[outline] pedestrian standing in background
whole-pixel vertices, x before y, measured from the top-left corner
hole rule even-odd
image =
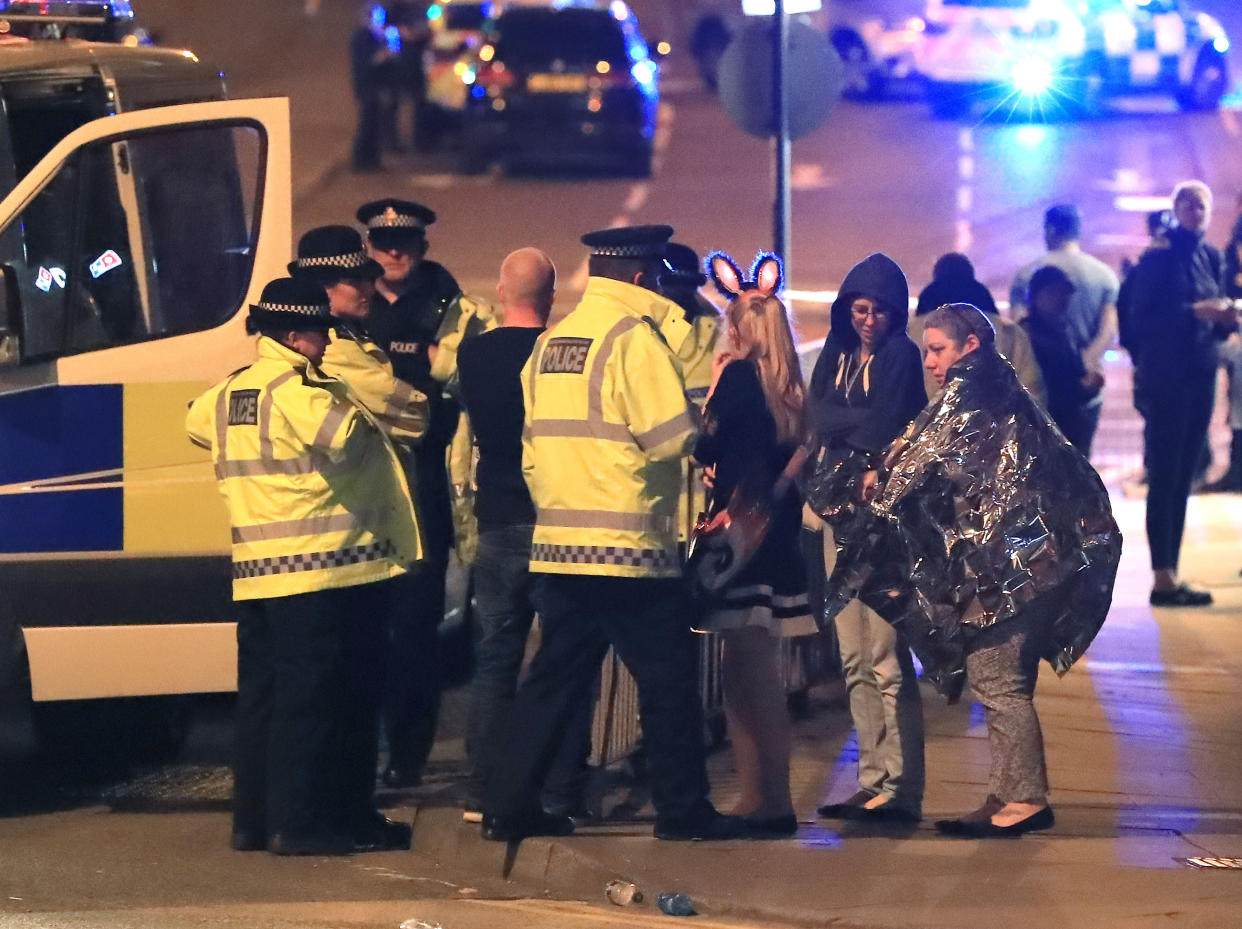
[[[939,257],[933,267],[932,281],[919,294],[915,314],[909,324],[909,335],[916,345],[921,345],[925,316],[940,306],[952,303],[970,303],[984,312],[996,331],[996,344],[1001,355],[1013,365],[1021,383],[1037,400],[1044,401],[1044,385],[1027,334],[1014,322],[1002,317],[988,289],[976,279],[974,268],[968,257],[960,253],[948,253]],[[937,392],[938,386],[933,376],[925,370],[925,389],[929,398]]]
[[[739,818],[720,816],[708,798],[701,697],[698,688],[698,645],[688,623],[690,608],[683,588],[675,524],[682,462],[697,435],[695,409],[686,397],[675,349],[660,333],[661,321],[679,308],[657,293],[670,226],[605,229],[582,237],[591,250],[589,286],[577,307],[539,340],[523,372],[525,423],[523,469],[537,512],[531,556],[535,605],[541,618],[541,644],[512,706],[513,720],[486,789],[483,836],[507,841],[540,834],[567,835],[573,831],[573,820],[548,814],[540,805],[540,791],[577,706],[587,700],[610,643],[635,678],[656,812],[655,837],[680,840],[741,837],[744,828]]]
[[[395,450],[382,429],[345,383],[319,370],[333,324],[325,291],[310,282],[283,279],[271,282],[247,317],[248,332],[259,334],[256,362],[211,388],[192,403],[186,422],[190,440],[211,451],[232,525],[233,592],[238,622],[238,689],[232,847],[240,851],[267,849],[278,855],[337,855],[359,850],[409,848],[411,827],[385,819],[373,803],[384,622],[399,607],[390,579],[401,576],[421,555],[417,518]]]
[[[721,292],[732,298],[728,310],[727,346],[717,362],[718,377],[707,404],[703,431],[694,448],[694,459],[714,471],[709,515],[715,522],[726,518],[734,497],[770,511],[768,530],[752,559],[708,607],[699,628],[722,636],[724,644],[722,675],[731,746],[742,793],[733,814],[743,816],[752,838],[778,838],[795,834],[797,827],[789,781],[792,730],[781,673],[781,639],[818,633],[808,602],[805,567],[800,548],[802,503],[800,491],[785,469],[800,466],[805,456],[804,388],[794,338],[784,306],[776,296],[782,280],[779,261],[772,257],[760,262],[748,283],[728,256],[718,255],[712,259],[713,275]]]
[[[380,153],[385,83],[392,56],[385,41],[383,8],[376,3],[365,3],[358,14],[358,23],[350,39],[351,80],[357,107],[357,121],[352,150],[352,167],[355,172],[379,171],[382,167]]]
[[[1213,206],[1211,192],[1201,181],[1188,181],[1178,185],[1173,192],[1174,226],[1167,233],[1168,248],[1147,250],[1132,273],[1134,281],[1128,315],[1135,369],[1135,404],[1145,416],[1144,443],[1148,482],[1146,525],[1154,580],[1149,602],[1155,606],[1205,606],[1212,603],[1211,593],[1190,587],[1179,579],[1179,558],[1189,492],[1205,441],[1213,407],[1219,344],[1238,326],[1228,300],[1224,296],[1223,256],[1204,238]]]
[[[1037,270],[1031,278],[1027,298],[1028,313],[1020,325],[1029,337],[1046,387],[1045,409],[1063,434],[1085,457],[1089,457],[1093,423],[1098,422],[1104,377],[1099,371],[1086,371],[1081,356],[1071,344],[1066,321],[1075,286],[1059,267],[1048,265]]]
[[[503,321],[502,327],[463,340],[459,353],[459,390],[475,431],[479,453],[475,510],[480,533],[475,563],[475,615],[478,626],[475,675],[471,687],[466,746],[471,768],[464,820],[481,822],[485,786],[509,726],[521,727],[523,722],[509,717],[534,613],[531,597],[532,579],[529,566],[536,511],[522,473],[522,434],[524,418],[521,373],[539,337],[545,332],[556,290],[556,269],[549,257],[537,248],[520,248],[502,262],[497,290]],[[543,791],[544,808],[557,815],[578,815],[583,807],[593,703],[588,699],[580,703],[566,728]]]
[[[403,151],[409,148],[425,150],[425,109],[427,89],[424,59],[431,39],[430,23],[428,13],[430,4],[422,0],[392,0],[387,6],[387,24],[396,30],[399,37],[399,50],[394,57],[389,72],[388,110],[385,115],[385,137],[393,151]],[[409,103],[410,114],[409,147],[400,140],[400,112],[404,101]]]
[[[846,276],[832,308],[830,333],[812,375],[807,406],[813,439],[819,446],[815,467],[826,492],[808,494],[808,505],[829,523],[824,535],[826,571],[831,575],[840,546],[850,541],[833,537],[832,523],[856,503],[860,479],[926,403],[920,351],[907,334],[909,293],[905,274],[889,256],[876,253],[856,264]],[[855,601],[838,614],[835,621],[858,748],[858,790],[845,801],[820,807],[822,817],[914,822],[920,819],[925,779],[922,704],[910,649],[900,633],[869,608]]]
[[[436,221],[436,213],[421,204],[389,198],[362,205],[356,217],[367,229],[367,253],[384,268],[377,282],[368,323],[371,336],[390,359],[397,377],[427,395],[429,402],[429,427],[419,446],[405,458],[408,479],[422,521],[425,556],[410,580],[409,612],[390,632],[389,677],[384,716],[390,756],[382,777],[389,787],[416,786],[433,744],[440,697],[440,680],[436,673],[411,674],[411,668],[435,668],[438,645],[437,630],[445,615],[445,579],[454,532],[446,454],[457,427],[458,409],[431,372],[442,322],[461,289],[451,274],[436,262],[427,260],[426,227]]]
[[[1085,369],[1103,375],[1103,355],[1112,345],[1118,333],[1117,303],[1120,284],[1116,274],[1105,263],[1083,251],[1080,244],[1081,220],[1078,209],[1074,204],[1058,204],[1048,208],[1044,216],[1044,236],[1047,253],[1020,269],[1015,278],[1010,293],[1011,311],[1016,321],[1026,312],[1030,278],[1038,268],[1049,265],[1058,267],[1068,276],[1075,289],[1066,321],[1071,344],[1080,355]],[[1090,410],[1091,415],[1085,426],[1086,432],[1085,448],[1088,455],[1098,424],[1100,406]]]
[[[1230,456],[1228,466],[1220,479],[1202,488],[1202,492],[1242,492],[1242,337],[1234,333],[1221,347],[1221,357],[1228,376],[1228,423],[1231,430]],[[1230,238],[1224,252],[1225,295],[1232,300],[1242,299],[1242,194],[1238,194],[1235,206],[1237,214]]]

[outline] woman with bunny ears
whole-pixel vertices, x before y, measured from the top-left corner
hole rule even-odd
[[[734,759],[743,791],[735,813],[744,816],[752,838],[791,836],[798,829],[788,787],[791,732],[779,667],[779,638],[815,633],[800,550],[801,495],[791,479],[803,460],[805,391],[788,315],[777,294],[781,283],[780,262],[771,255],[759,255],[748,282],[728,256],[716,252],[708,264],[717,287],[730,301],[727,316],[727,347],[716,363],[716,374],[705,412],[704,429],[694,449],[694,459],[715,472],[709,516],[724,521],[731,499],[764,504],[771,510],[768,528],[759,550],[712,604],[701,624],[703,630],[721,634],[724,640],[723,684]]]
[[[887,445],[899,436],[927,402],[920,349],[907,335],[909,296],[906,276],[891,258],[877,252],[855,265],[843,280],[837,300],[832,304],[830,333],[812,374],[807,407],[814,441],[818,446],[807,504],[831,526],[848,514],[861,498],[866,476]],[[820,807],[820,817],[911,824],[920,820],[924,786],[923,727],[921,697],[910,651],[900,632],[855,600],[835,618],[850,709],[857,737],[859,789],[847,799]],[[830,576],[839,550],[850,541],[825,530],[825,559]]]

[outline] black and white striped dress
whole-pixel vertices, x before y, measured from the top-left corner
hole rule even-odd
[[[752,500],[768,495],[796,447],[791,443],[778,442],[776,426],[763,393],[756,364],[748,359],[731,362],[724,370],[705,412],[709,425],[696,444],[694,456],[701,464],[716,468],[713,512],[724,507],[739,484]],[[802,503],[798,489],[792,485],[777,502],[763,545],[701,622],[700,631],[716,632],[759,624],[778,637],[806,635],[818,632],[808,604],[805,566],[799,545]]]

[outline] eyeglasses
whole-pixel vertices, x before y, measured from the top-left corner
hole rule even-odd
[[[870,306],[866,304],[855,304],[851,306],[851,311],[854,318],[860,320],[864,320],[869,317],[878,322],[887,319],[889,314],[886,310],[876,306]]]

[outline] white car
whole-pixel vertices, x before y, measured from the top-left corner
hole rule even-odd
[[[1096,110],[1105,96],[1151,92],[1171,94],[1184,109],[1215,108],[1228,88],[1228,38],[1217,20],[1192,10],[1178,0],[929,0],[924,37],[916,55],[917,68],[924,78],[929,103],[936,116],[960,116],[979,103],[1024,117],[1082,116]]]

